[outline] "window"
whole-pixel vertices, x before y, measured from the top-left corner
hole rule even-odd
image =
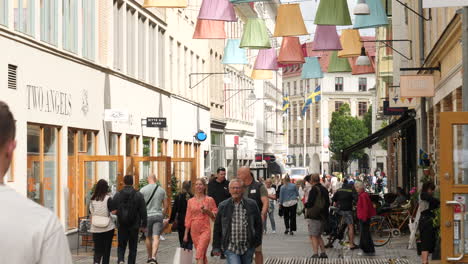
[[[310,137],[311,130],[312,129],[308,128],[306,134],[306,143],[308,144],[312,143],[310,142],[311,140],[311,135]]]
[[[305,93],[304,88],[304,80],[300,80],[300,92],[301,94]]]
[[[82,33],[83,57],[91,60],[95,60],[95,0],[82,0],[83,9],[82,10],[82,20],[83,18]]]
[[[149,43],[150,47],[148,51],[149,51],[148,61],[149,75],[149,83],[156,85],[156,75],[157,55],[157,45],[156,47],[158,35],[157,34],[157,27],[155,23],[149,22],[149,30],[148,34],[149,38]]]
[[[320,143],[320,130],[317,126],[315,129],[315,141],[317,144]]]
[[[130,135],[127,134],[126,137],[126,156],[130,157],[131,156],[137,156],[139,152],[139,138],[138,136]]]
[[[63,31],[63,47],[64,49],[77,54],[77,17],[78,13],[77,2],[79,1],[73,0],[63,0],[62,5],[62,9]]]
[[[359,90],[360,92],[364,92],[367,91],[367,78],[359,78]]]
[[[5,25],[5,26],[8,25],[8,4],[9,0],[0,0],[0,24]]]
[[[296,95],[297,93],[297,81],[295,81],[293,82],[293,86],[294,92],[293,90],[293,95]]]
[[[294,129],[294,133],[293,135],[294,141],[293,139],[293,144],[298,144],[297,131],[297,129]]]
[[[59,193],[58,188],[59,171],[58,170],[59,145],[58,138],[59,131],[56,127],[41,125],[37,125],[27,124],[27,194],[28,198],[40,204],[54,212],[58,212],[57,207]]]
[[[108,143],[109,151],[109,155],[120,155],[120,134],[114,133],[109,133],[109,145]]]
[[[188,142],[185,142],[184,145],[184,157],[187,158],[191,158],[192,156],[192,144]]]
[[[124,42],[123,33],[124,24],[123,17],[123,2],[116,0],[114,0],[113,13],[113,47],[114,69],[121,71],[123,68],[123,40]]]
[[[359,102],[358,105],[358,112],[359,116],[363,116],[367,111],[367,102]]]
[[[335,111],[338,111],[343,104],[343,102],[341,101],[335,101]]]
[[[315,104],[314,108],[316,109],[314,110],[315,116],[315,120],[319,120],[320,112],[320,106],[319,104]]]
[[[134,9],[127,7],[127,25],[126,31],[127,33],[127,37],[126,35],[127,43],[126,51],[127,57],[127,74],[131,76],[135,76],[135,48],[136,50],[135,40],[136,36],[135,31],[135,16],[136,12]]]
[[[167,152],[168,140],[164,139],[158,139],[158,144],[157,151],[158,156],[166,156],[167,154]]]
[[[145,81],[146,77],[146,38],[145,31],[146,19],[143,15],[139,15],[138,24],[138,78],[143,81]]]
[[[154,156],[154,138],[150,137],[143,137],[143,156]]]
[[[157,63],[158,61],[157,69],[158,67],[158,81],[159,87],[164,88],[165,78],[164,79],[165,73],[165,56],[166,52],[165,47],[165,30],[161,28],[158,28],[158,58]]]
[[[335,91],[343,91],[343,77],[336,77],[335,80]]]
[[[22,32],[31,36],[34,36],[35,30],[34,32],[35,22],[35,4],[36,0],[13,0],[14,18],[14,29],[18,31]],[[9,10],[1,12],[6,13],[6,17]],[[7,17],[3,18],[6,22]]]
[[[290,82],[288,82],[287,85],[287,95],[291,95],[291,91]]]
[[[53,45],[57,45],[57,34],[58,4],[58,0],[40,0],[40,12],[41,34],[41,40],[45,42],[49,43]]]
[[[300,129],[300,140],[299,144],[303,144],[304,140],[304,129]]]

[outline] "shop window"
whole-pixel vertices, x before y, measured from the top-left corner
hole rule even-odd
[[[13,0],[14,18],[14,30],[22,32],[31,36],[34,36],[35,32],[34,27],[35,29],[35,6],[36,0]],[[6,17],[5,20],[6,22]]]
[[[59,129],[55,127],[42,125],[36,125],[28,124],[27,129],[27,194],[28,198],[40,204],[58,214],[58,187],[59,175],[58,168],[59,164],[58,160],[59,154]]]
[[[165,139],[158,139],[157,155],[160,156],[167,156],[167,149],[168,141]]]
[[[192,144],[187,142],[185,142],[184,145],[184,157],[189,158],[193,157],[192,156]]]
[[[139,137],[134,135],[128,135],[127,133],[126,138],[126,156],[137,156],[139,153]]]
[[[58,9],[58,0],[40,0],[40,13],[41,35],[41,40],[48,43],[57,46],[57,39],[58,31],[57,33]]]
[[[114,133],[109,133],[109,145],[108,143],[109,151],[109,155],[120,155],[120,134]]]
[[[335,91],[343,91],[343,87],[344,79],[343,77],[336,77],[335,80]]]
[[[359,116],[363,116],[367,111],[367,102],[359,102],[358,105],[358,112]]]
[[[359,90],[360,92],[364,92],[367,91],[367,78],[359,78]]]
[[[78,1],[70,0],[63,0],[62,5],[62,27],[63,47],[64,49],[77,54],[78,38],[78,24],[77,20],[78,12]]]

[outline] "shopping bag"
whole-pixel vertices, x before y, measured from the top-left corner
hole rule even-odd
[[[302,215],[302,214],[304,210],[304,206],[303,202],[299,199],[298,200],[296,213],[298,216]]]
[[[173,264],[192,264],[193,252],[192,250],[188,250],[183,248],[178,247],[180,248],[177,248],[174,257]]]

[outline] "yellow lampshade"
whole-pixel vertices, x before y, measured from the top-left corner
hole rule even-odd
[[[343,30],[341,35],[340,40],[343,50],[339,51],[338,53],[338,57],[343,58],[347,58],[356,57],[360,56],[361,52],[361,48],[363,47],[360,36],[359,31],[356,29],[347,29]]]
[[[188,1],[186,0],[145,0],[143,4],[143,7],[148,8],[152,7],[161,8],[186,8],[188,5]]]
[[[300,8],[300,4],[283,4],[278,7],[277,16],[274,34],[275,37],[290,36],[308,35],[308,34],[303,18]]]
[[[251,77],[252,79],[257,80],[261,80],[272,79],[273,77],[273,71],[269,70],[255,70],[255,68],[252,72]]]

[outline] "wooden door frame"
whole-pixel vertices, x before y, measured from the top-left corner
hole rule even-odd
[[[190,179],[192,183],[192,190],[195,182],[198,177],[196,161],[196,158],[172,158],[172,163],[183,162],[190,162],[191,164],[191,175]]]
[[[117,162],[117,185],[119,190],[119,186],[123,186],[123,168],[124,156],[115,156],[93,155],[78,155],[78,172],[79,176],[78,187],[77,199],[78,207],[78,217],[87,216],[87,209],[85,205],[86,199],[86,193],[84,193],[83,183],[85,182],[85,162]],[[93,180],[96,181],[96,179]]]
[[[458,263],[446,260],[449,257],[458,257],[453,255],[454,234],[453,230],[454,226],[454,220],[453,205],[446,204],[447,201],[452,201],[455,194],[468,194],[468,185],[459,184],[455,185],[453,171],[453,152],[454,148],[453,141],[453,125],[462,124],[468,125],[468,112],[441,112],[439,117],[440,123],[440,146],[439,150],[440,156],[440,170],[439,174],[440,182],[441,214],[440,232],[441,230],[441,263]],[[468,262],[468,254],[459,261],[464,263]],[[464,228],[460,226],[462,232]],[[464,237],[464,232],[460,234]]]

